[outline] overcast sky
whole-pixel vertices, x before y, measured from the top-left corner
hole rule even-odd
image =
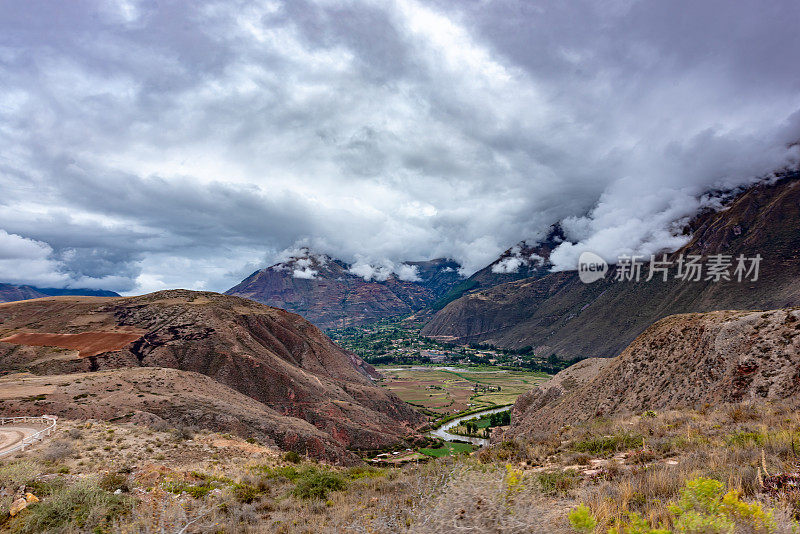
[[[383,263],[451,256],[473,272],[522,239],[535,240],[554,222],[563,221],[569,239],[554,256],[560,268],[573,268],[577,252],[588,248],[609,258],[630,251],[648,253],[681,244],[675,230],[697,210],[704,191],[745,184],[797,159],[800,136],[800,4],[796,0],[634,1],[279,1],[233,2],[0,0],[0,281],[51,286],[93,287],[135,293],[171,287],[224,290],[299,244],[350,261]]]

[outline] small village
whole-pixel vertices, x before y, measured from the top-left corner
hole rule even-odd
[[[475,345],[461,346],[443,342],[421,336],[418,327],[402,322],[395,322],[386,320],[361,327],[350,327],[326,332],[333,340],[345,348],[354,352],[372,365],[458,365],[477,366],[484,365],[550,372],[558,370],[564,365],[554,355],[544,358],[534,354],[532,347],[526,347],[516,350],[499,349],[489,346]]]

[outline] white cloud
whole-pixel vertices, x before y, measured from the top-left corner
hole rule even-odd
[[[517,273],[521,267],[532,265],[539,267],[545,265],[547,259],[537,254],[533,253],[526,255],[522,253],[522,247],[518,244],[509,249],[509,255],[492,265],[492,273],[506,274]]]
[[[367,281],[386,281],[392,274],[392,269],[384,265],[373,265],[364,260],[359,260],[349,267],[349,272],[363,278]]]
[[[298,269],[293,269],[293,278],[306,279],[314,279],[318,273],[318,271],[308,267]]]
[[[523,264],[524,260],[517,256],[511,256],[506,258],[505,258],[492,266],[492,273],[516,273]]]
[[[70,279],[66,274],[59,272],[59,263],[52,259],[52,248],[45,243],[29,239],[0,230],[0,280],[7,283],[45,286],[62,285]]]
[[[417,266],[410,265],[403,263],[396,263],[387,259],[377,262],[370,262],[363,257],[359,257],[350,267],[349,272],[363,278],[367,281],[385,281],[394,276],[403,281],[419,281],[420,279]]]
[[[529,256],[528,260],[533,264],[538,267],[540,267],[544,266],[547,260],[543,257],[537,254],[533,253]]]
[[[418,268],[419,267],[405,264],[400,264],[395,267],[394,271],[397,276],[400,280],[413,282],[420,281],[421,279],[418,272]]]
[[[0,229],[25,241],[8,242],[20,257],[8,260],[0,274],[16,281],[89,284],[125,291],[143,291],[162,286],[224,290],[289,248],[306,246],[354,264],[353,272],[369,279],[414,276],[403,268],[402,261],[453,256],[469,273],[492,262],[509,244],[542,236],[552,223],[563,221],[569,237],[551,256],[558,268],[572,268],[579,252],[588,248],[609,258],[627,252],[644,253],[683,243],[675,225],[712,200],[700,198],[710,189],[739,186],[798,158],[797,148],[786,147],[800,138],[800,71],[794,68],[800,41],[794,22],[800,14],[797,2],[780,0],[773,11],[745,2],[621,2],[610,6],[588,1],[521,5],[515,2],[370,1],[336,2],[291,1],[177,4],[110,0],[100,3],[18,3],[0,8],[0,76],[6,82],[0,100],[0,141],[2,145]],[[495,267],[510,270],[535,259],[517,257]],[[36,24],[51,20],[46,32]]]

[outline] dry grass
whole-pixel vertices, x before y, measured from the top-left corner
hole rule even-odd
[[[113,517],[93,517],[103,532],[175,532],[185,527],[187,532],[301,533],[334,532],[498,532],[573,532],[566,515],[580,504],[585,504],[599,523],[596,532],[603,532],[635,511],[653,525],[673,521],[667,506],[676,500],[687,481],[701,476],[715,479],[742,493],[742,499],[775,509],[776,532],[791,532],[792,518],[800,515],[799,500],[788,495],[762,493],[756,474],[765,464],[769,474],[797,471],[800,451],[800,414],[775,405],[689,409],[615,420],[600,419],[553,434],[542,434],[523,442],[506,441],[467,457],[445,458],[397,469],[337,468],[298,458],[235,437],[199,430],[157,430],[129,425],[63,422],[60,433],[22,457],[0,461],[0,505],[7,506],[20,485],[66,510],[76,495],[61,493],[77,481],[91,479],[84,493],[105,507]],[[0,516],[0,530],[14,530],[14,521]]]
[[[776,509],[776,517],[783,518],[782,531],[791,532],[790,517],[800,518],[800,512],[790,495],[774,498],[761,493],[757,472],[763,461],[771,472],[797,472],[800,468],[800,414],[776,404],[745,404],[715,409],[707,406],[697,410],[683,410],[610,420],[597,419],[579,427],[562,429],[558,441],[544,435],[527,442],[507,442],[479,452],[482,462],[489,464],[506,460],[534,472],[573,469],[578,468],[583,480],[569,496],[575,505],[586,503],[599,523],[597,532],[605,532],[608,528],[626,518],[630,512],[637,512],[654,526],[662,522],[670,524],[668,504],[676,499],[687,481],[699,477],[713,478],[724,483],[727,489],[740,490],[745,500],[760,501]]]

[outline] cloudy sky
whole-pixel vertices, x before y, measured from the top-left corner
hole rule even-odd
[[[577,252],[588,248],[608,257],[631,250],[646,253],[681,244],[674,232],[698,207],[706,190],[743,185],[797,160],[800,135],[800,5],[796,0],[546,1],[467,0],[186,2],[162,0],[0,0],[0,281],[51,286],[93,287],[135,293],[170,287],[222,290],[301,244],[349,261],[384,263],[449,255],[474,271],[520,240],[539,238],[550,224],[562,220],[569,239],[554,256],[559,267],[573,266]]]

